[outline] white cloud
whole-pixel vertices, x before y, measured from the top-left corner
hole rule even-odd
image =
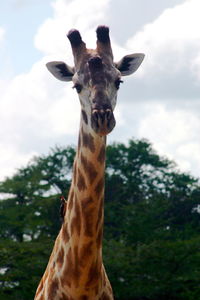
[[[128,100],[127,107],[137,109],[138,104],[140,117],[136,118],[135,135],[139,137],[145,137],[149,139],[160,153],[167,155],[178,163],[182,169],[189,171],[196,175],[200,175],[198,166],[200,161],[199,156],[200,140],[199,138],[200,126],[200,20],[199,16],[200,6],[199,0],[187,0],[184,3],[173,8],[167,9],[154,21],[144,26],[143,29],[134,36],[130,38],[126,45],[128,49],[135,49],[135,52],[144,52],[146,55],[142,68],[141,78],[138,77],[131,79],[125,97]],[[124,113],[122,118],[127,118]],[[131,88],[133,93],[130,95]],[[131,100],[135,102],[131,104]]]
[[[173,8],[167,9],[155,20],[151,23],[145,25],[141,31],[127,41],[127,47],[136,51],[144,51],[146,55],[143,67],[144,78],[143,79],[143,83],[145,87],[142,92],[136,91],[140,98],[144,97],[146,99],[158,97],[167,100],[171,98],[179,100],[188,98],[199,97],[200,75],[200,30],[199,32],[200,24],[199,12],[200,10],[200,0],[187,0],[182,4],[178,5]]]
[[[22,153],[18,147],[14,147],[13,143],[9,145],[1,142],[0,145],[0,157],[3,157],[3,161],[2,159],[1,163],[0,180],[4,179],[5,177],[12,176],[15,171],[19,168],[25,166],[29,160],[38,154],[37,152],[31,151],[28,153]]]
[[[156,64],[159,68],[159,65],[162,69],[171,58],[171,53],[179,55],[180,59],[176,60],[174,66],[172,63],[171,68],[176,68],[183,64],[182,58],[183,54],[192,46],[200,47],[199,41],[200,37],[200,30],[199,32],[200,21],[199,17],[200,3],[198,0],[187,0],[182,4],[178,5],[173,8],[167,9],[153,22],[144,26],[143,30],[139,32],[127,42],[127,46],[131,48],[134,46],[134,48],[138,48],[146,50],[146,52],[150,54],[149,58],[151,58],[151,64]],[[161,52],[168,54],[167,56],[163,57],[162,61],[158,61],[157,59]]]
[[[162,155],[166,155],[170,158],[176,161],[181,168],[187,171],[193,170],[193,174],[199,175],[199,170],[197,162],[200,162],[198,151],[200,147],[199,139],[200,125],[199,119],[192,113],[188,111],[182,110],[172,110],[160,104],[155,103],[151,103],[151,105],[145,105],[146,111],[146,115],[144,119],[140,121],[139,135],[147,137],[153,143],[155,147]]]
[[[3,40],[5,35],[5,31],[4,28],[0,27],[0,44]]]
[[[200,19],[198,15],[200,8],[200,2],[197,0],[190,0],[183,3],[172,8],[164,10],[162,14],[151,23],[144,25],[142,29],[135,35],[130,38],[125,45],[125,49],[119,51],[119,47],[115,53],[119,53],[144,52],[146,56],[144,61],[139,69],[134,76],[127,80],[127,90],[124,94],[127,101],[147,101],[158,99],[169,103],[173,101],[170,105],[182,107],[187,101],[192,108],[195,99],[199,99],[200,77],[200,33],[199,29],[200,25]],[[195,112],[197,111],[195,107]]]
[[[93,42],[96,39],[94,29],[102,19],[109,1],[105,0],[96,2],[91,0],[83,1],[78,0],[72,1],[58,0],[53,3],[54,13],[54,17],[45,21],[39,29],[35,39],[35,43],[37,48],[44,53],[44,57],[33,65],[30,71],[24,74],[21,74],[6,82],[2,80],[0,83],[1,99],[0,104],[0,123],[1,151],[0,156],[4,158],[1,164],[0,175],[1,179],[6,175],[11,174],[11,167],[15,168],[19,167],[24,163],[35,153],[46,152],[49,148],[65,139],[66,144],[74,140],[74,134],[77,141],[80,112],[80,105],[75,90],[72,90],[72,84],[57,81],[47,70],[45,66],[46,62],[53,59],[61,59],[66,56],[68,46],[68,61],[72,60],[72,55],[70,47],[66,37],[66,31],[74,27],[80,28],[83,31],[86,41],[92,30]],[[0,38],[3,37],[3,31],[0,31]]]
[[[109,138],[109,141],[120,141],[125,142],[132,137],[139,138],[146,138],[152,143],[154,148],[161,155],[175,161],[180,169],[191,173],[196,176],[200,175],[199,171],[200,157],[199,158],[200,142],[199,136],[200,128],[200,124],[199,119],[192,111],[183,109],[181,110],[164,105],[159,101],[151,101],[148,103],[122,103],[120,96],[117,108],[118,115],[117,118],[117,124],[116,128]],[[118,122],[118,117],[120,117],[120,122]]]
[[[8,173],[10,173],[10,165],[16,168],[29,159],[32,154],[40,150],[47,151],[50,146],[49,141],[54,137],[53,145],[61,139],[65,133],[68,138],[77,132],[80,109],[78,99],[74,99],[76,96],[75,91],[71,88],[70,84],[58,83],[49,74],[45,66],[44,59],[33,66],[29,73],[19,75],[9,82],[7,87],[2,95],[0,103],[0,125],[1,147],[1,157],[3,157],[3,166],[0,171],[0,176],[7,174],[5,166],[7,164]]]
[[[108,6],[110,0],[104,0],[98,1],[88,0],[84,1],[80,0],[69,1],[68,3],[64,0],[58,0],[52,3],[54,10],[54,14],[53,18],[47,19],[44,23],[39,29],[37,34],[35,38],[35,46],[41,51],[45,54],[49,54],[64,55],[68,55],[67,58],[71,60],[71,50],[68,42],[66,38],[67,32],[72,28],[76,28],[80,30],[84,35],[83,39],[87,39],[87,46],[90,47],[95,43],[94,27],[95,28],[103,21],[105,21],[105,13]]]
[[[181,143],[188,141],[188,136],[191,140],[195,138],[195,132],[193,132],[193,128],[199,128],[200,126],[199,120],[197,119],[195,115],[190,112],[183,110],[173,110],[165,107],[159,103],[153,103],[145,105],[146,117],[144,121],[141,121],[140,131],[142,135],[147,132],[151,139],[159,141],[157,137],[162,139],[164,144],[169,145],[173,145]],[[155,128],[152,132],[151,127]]]
[[[2,27],[0,27],[0,55],[1,67],[3,63],[4,64],[5,57],[4,56],[5,52],[4,54],[4,50],[5,34],[5,29]],[[0,78],[0,89],[1,91],[1,87],[3,86],[3,84],[1,80]]]
[[[177,161],[184,170],[191,170],[195,175],[200,175],[198,168],[200,144],[199,136],[200,128],[199,116],[200,112],[199,90],[200,76],[200,20],[198,16],[200,9],[199,0],[189,0],[180,5],[166,10],[152,23],[144,26],[143,30],[131,38],[127,43],[125,48],[121,47],[114,41],[113,45],[115,58],[120,59],[121,54],[136,52],[146,52],[145,62],[133,78],[126,79],[120,91],[116,113],[117,127],[108,140],[124,140],[134,136],[138,138],[145,137],[149,139],[160,153],[167,155]],[[114,7],[114,0],[95,1],[91,0],[76,0],[70,1],[58,0],[53,2],[54,15],[41,25],[35,37],[35,47],[45,55],[42,60],[34,64],[30,71],[25,74],[20,74],[10,81],[0,83],[1,100],[0,105],[0,121],[1,149],[0,156],[5,158],[0,171],[0,176],[11,173],[12,166],[17,167],[26,162],[32,154],[48,151],[49,147],[64,140],[66,144],[72,141],[78,130],[80,109],[77,95],[69,83],[59,82],[48,73],[45,67],[45,62],[52,60],[64,60],[68,63],[72,63],[72,55],[70,46],[66,36],[67,31],[72,28],[79,29],[88,47],[94,47],[96,39],[95,30],[99,24],[109,24],[108,7]]]

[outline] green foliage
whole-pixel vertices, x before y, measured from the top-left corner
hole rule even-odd
[[[131,248],[121,243],[112,240],[106,243],[105,252],[106,253],[105,258],[112,261],[109,262],[108,273],[113,280],[113,286],[116,287],[116,295],[117,299],[157,299],[162,300],[175,299],[198,299],[199,291],[199,280],[200,270],[199,259],[200,237],[185,241],[153,241],[148,244],[139,244]],[[113,257],[113,250],[116,253]]]
[[[50,254],[53,243],[48,239],[43,239],[43,240],[25,242],[20,243],[12,241],[7,240],[3,240],[0,244],[0,248],[1,250],[0,254],[1,270],[6,272],[0,275],[1,290],[0,293],[0,299],[16,300],[25,299],[34,299],[35,289],[39,281],[38,274],[42,274],[46,266],[47,258]]]
[[[200,226],[199,210],[200,204],[200,186],[198,180],[187,174],[178,172],[174,163],[159,156],[152,148],[151,144],[145,140],[130,140],[128,144],[115,144],[108,146],[107,153],[105,203],[104,260],[109,277],[117,300],[195,300],[199,298],[200,288],[198,281],[200,274],[200,238],[199,234]],[[35,158],[25,167],[17,171],[15,175],[0,182],[0,192],[1,196],[0,207],[0,299],[24,300],[33,299],[37,285],[43,273],[60,226],[59,213],[60,202],[59,196],[68,194],[75,151],[73,147],[64,148],[56,147],[49,155]]]

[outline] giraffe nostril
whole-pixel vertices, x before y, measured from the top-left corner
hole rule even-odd
[[[113,113],[112,113],[111,109],[106,109],[106,116],[108,120],[111,118]]]
[[[92,111],[92,119],[95,119],[93,120],[98,121],[98,114],[99,116],[98,111],[99,110],[95,109]]]

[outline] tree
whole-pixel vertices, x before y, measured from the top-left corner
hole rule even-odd
[[[106,225],[105,257],[107,265],[108,274],[113,282],[113,286],[118,299],[139,299],[166,300],[195,299],[200,293],[200,289],[197,282],[199,274],[200,259],[199,234],[200,223],[199,212],[199,181],[191,176],[177,171],[174,163],[160,157],[156,154],[149,143],[145,140],[137,141],[131,140],[128,145],[118,144],[108,147],[106,203],[105,211],[106,215]]]
[[[36,287],[44,270],[53,245],[54,240],[60,227],[59,210],[60,202],[59,198],[62,194],[66,194],[70,185],[70,178],[73,160],[75,152],[74,148],[70,147],[66,149],[57,147],[52,150],[48,156],[33,158],[27,167],[19,169],[14,176],[0,183],[0,192],[4,199],[0,203],[0,234],[1,240],[0,247],[1,251],[0,268],[0,287],[1,285],[0,299],[33,299]]]
[[[200,271],[199,231],[200,227],[199,209],[200,189],[199,181],[188,174],[179,172],[173,162],[159,156],[148,141],[131,139],[128,144],[116,143],[108,146],[107,151],[105,202],[104,257],[107,271],[117,300],[196,300],[200,294],[200,288],[197,282]],[[15,175],[0,182],[0,192],[3,199],[0,203],[0,284],[1,288],[0,299],[14,299],[21,300],[33,298],[38,283],[43,273],[49,258],[53,244],[61,225],[59,217],[60,196],[68,194],[75,151],[73,147],[56,147],[50,151],[49,155],[33,158],[27,166],[18,170]]]

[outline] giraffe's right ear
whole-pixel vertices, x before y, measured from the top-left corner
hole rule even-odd
[[[74,68],[69,66],[63,62],[61,61],[51,61],[53,62],[48,62],[46,65],[48,70],[58,79],[62,81],[71,81],[74,74]]]

